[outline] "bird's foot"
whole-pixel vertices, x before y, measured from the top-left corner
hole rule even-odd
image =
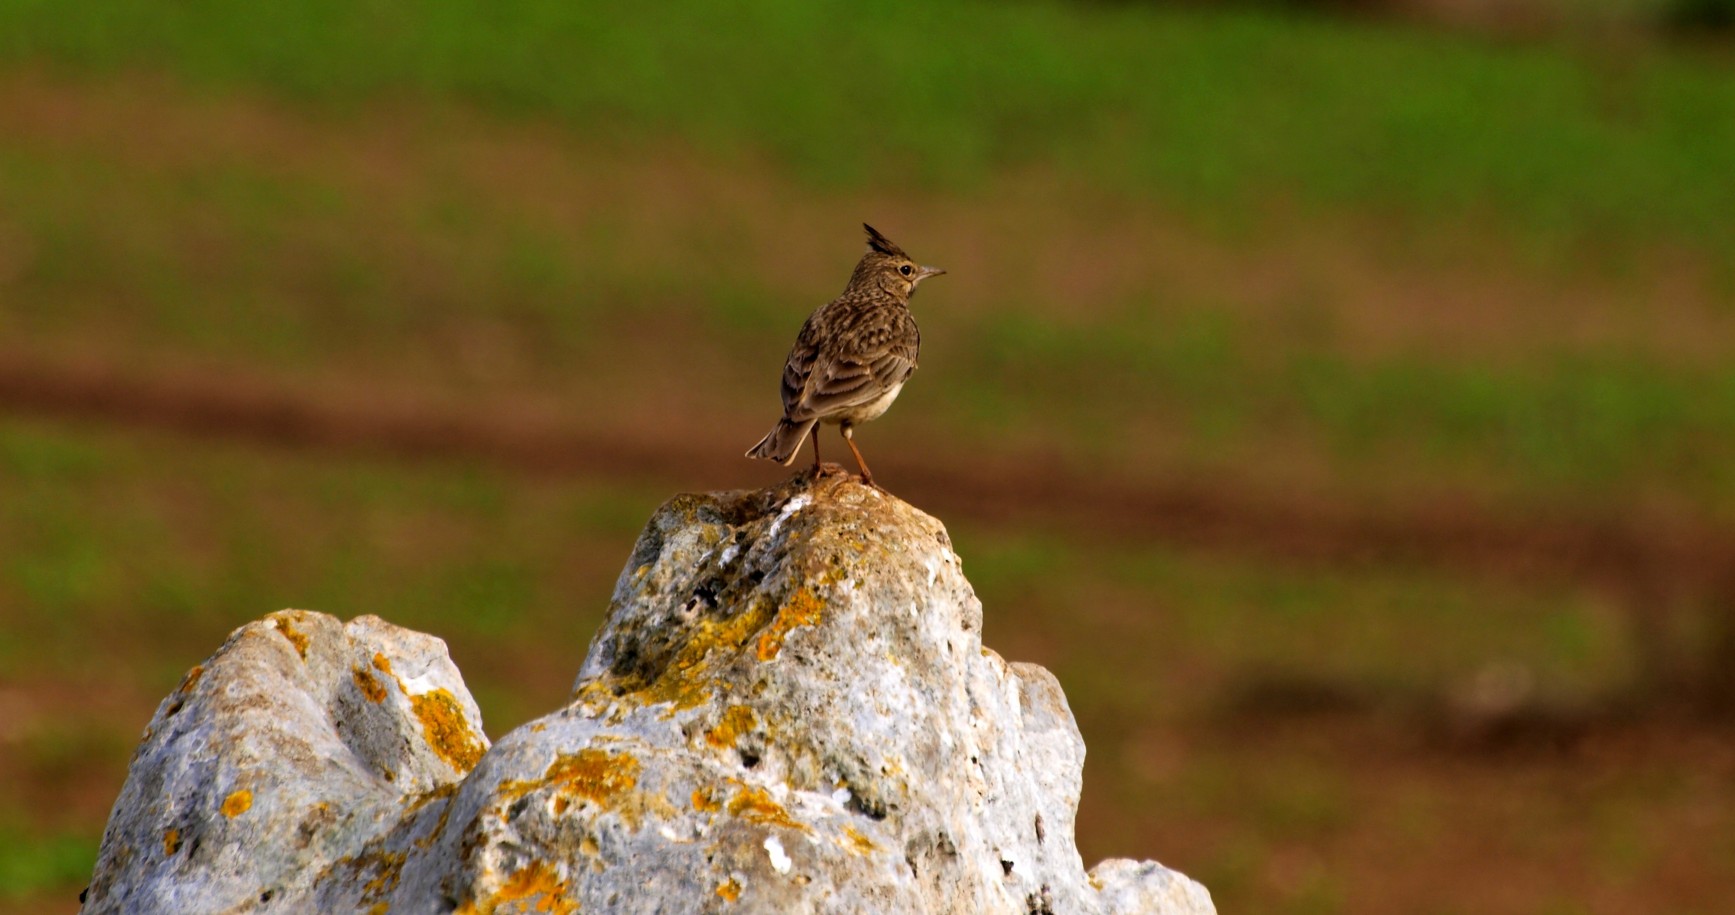
[[[823,462],[813,466],[809,473],[814,480],[841,475],[847,475],[847,470],[842,466],[832,462]]]

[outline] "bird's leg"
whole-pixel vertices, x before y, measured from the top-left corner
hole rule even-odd
[[[846,442],[853,454],[860,470],[863,483],[867,485],[877,487],[867,466],[861,454],[853,442],[852,425],[846,422],[840,425],[841,432]]]
[[[822,428],[822,424],[815,422],[809,434],[809,439],[812,446],[814,461],[812,473],[816,481],[822,474],[822,465],[820,457],[819,444]]]

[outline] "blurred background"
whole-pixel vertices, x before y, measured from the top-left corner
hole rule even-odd
[[[1089,746],[1078,838],[1085,857],[1154,857],[1205,882],[1224,913],[1714,913],[1735,894],[1735,40],[1735,5],[1721,0],[1376,0],[1233,2],[789,3],[303,0],[289,4],[0,0],[0,897],[8,911],[73,912],[131,751],[158,701],[235,626],[285,606],[384,618],[446,638],[496,737],[562,702],[640,524],[674,492],[768,485],[784,472],[740,457],[777,416],[777,371],[803,317],[842,288],[869,220],[921,260],[950,268],[915,299],[925,364],[892,413],[857,437],[884,484],[945,521],[986,608],[988,645],[1059,674]]]

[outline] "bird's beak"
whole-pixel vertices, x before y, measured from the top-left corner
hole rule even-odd
[[[919,281],[934,276],[942,275],[947,272],[945,269],[931,266],[920,266],[918,270],[917,281]]]

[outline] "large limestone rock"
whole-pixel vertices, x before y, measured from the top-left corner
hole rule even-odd
[[[1086,874],[1072,835],[1084,747],[1058,682],[1038,666],[1006,662],[980,645],[981,611],[940,524],[896,499],[847,480],[831,478],[760,492],[677,497],[656,513],[635,547],[567,705],[488,746],[475,708],[439,641],[366,616],[346,625],[321,614],[286,611],[242,628],[158,708],[113,812],[86,912],[1021,913],[1214,913],[1201,886],[1157,864],[1109,860]]]

